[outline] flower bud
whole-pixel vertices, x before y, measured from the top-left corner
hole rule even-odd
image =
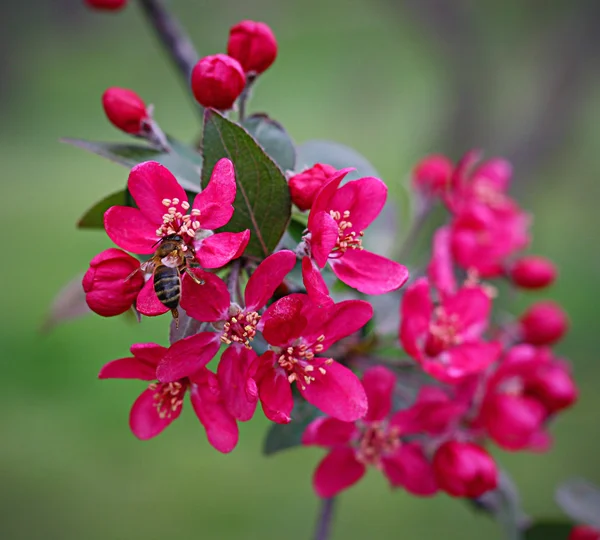
[[[85,0],[86,4],[91,7],[97,9],[101,10],[114,11],[121,9],[126,6],[127,0]]]
[[[568,321],[565,313],[556,303],[549,301],[543,301],[533,305],[520,317],[520,327],[523,341],[535,345],[546,345],[551,344],[559,340],[565,333],[568,327]]]
[[[100,315],[107,317],[122,314],[131,308],[144,284],[144,278],[141,271],[131,275],[135,270],[140,268],[140,262],[135,258],[116,248],[110,248],[95,256],[90,263],[90,267],[85,274],[82,282],[86,297],[86,301],[91,310]]]
[[[412,179],[414,188],[427,194],[441,194],[449,186],[451,177],[453,170],[453,164],[449,159],[442,155],[432,155],[425,158],[418,163],[413,170]]]
[[[509,276],[517,286],[528,289],[536,289],[543,288],[554,282],[557,273],[554,264],[546,258],[534,256],[525,257],[517,261],[508,272]]]
[[[143,125],[149,116],[144,102],[136,93],[131,90],[122,88],[113,87],[107,89],[102,96],[102,101],[105,113],[111,123],[116,127],[129,134],[139,134],[143,129]]]
[[[577,388],[565,365],[561,361],[554,361],[541,363],[534,372],[525,381],[525,393],[535,398],[541,402],[547,410],[548,414],[555,413],[570,406],[576,401],[578,394]]]
[[[191,79],[192,90],[196,99],[201,105],[221,110],[230,109],[245,87],[246,81],[244,72],[238,61],[224,54],[203,57],[193,68]]]
[[[440,446],[434,455],[432,464],[437,482],[440,488],[452,496],[473,498],[481,496],[485,492],[496,488],[498,479],[498,473],[496,465],[491,456],[480,446],[468,442],[448,441]]]
[[[277,54],[277,44],[275,36],[270,27],[266,23],[245,20],[240,22],[231,28],[227,48],[228,55],[237,60],[241,65],[246,73],[253,72],[260,74],[270,67],[276,58]]]
[[[568,537],[568,540],[600,540],[600,530],[590,526],[584,525],[580,525],[573,527]]]
[[[337,171],[334,167],[326,164],[317,163],[312,167],[302,172],[291,177],[288,182],[291,195],[292,201],[300,210],[305,211],[311,208],[315,197],[317,193],[326,181],[330,179]]]

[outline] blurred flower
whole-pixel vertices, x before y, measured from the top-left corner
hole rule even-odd
[[[127,3],[127,0],[85,0],[85,3],[89,6],[96,9],[100,10],[115,11],[124,8]]]
[[[528,289],[536,289],[543,288],[553,283],[556,278],[557,273],[556,268],[552,262],[544,257],[534,256],[528,256],[520,259],[508,268],[508,275],[517,286]]]
[[[241,64],[235,59],[222,53],[202,58],[194,67],[191,76],[191,85],[194,96],[201,105],[221,110],[226,110],[231,108],[244,89],[246,82],[246,78]]]
[[[227,47],[227,54],[238,61],[246,72],[252,72],[259,74],[263,72],[272,65],[276,58],[277,54],[277,44],[275,36],[270,27],[265,23],[248,20],[243,20],[231,28]]]
[[[568,320],[566,314],[559,305],[551,301],[542,301],[534,304],[523,314],[519,320],[519,327],[523,341],[535,345],[547,345],[552,344],[561,339],[568,329]]]
[[[105,113],[110,122],[119,129],[130,134],[137,135],[143,132],[145,123],[149,121],[149,115],[145,103],[136,93],[131,90],[122,88],[112,87],[106,90],[102,97],[102,102]]]
[[[574,526],[569,535],[567,540],[600,540],[600,530],[590,526],[584,525],[578,525]]]
[[[422,159],[414,168],[412,174],[412,181],[415,189],[427,196],[443,196],[449,188],[453,170],[453,164],[448,158],[442,155],[431,155]]]
[[[320,189],[337,171],[334,167],[326,164],[317,163],[312,167],[301,172],[291,177],[288,182],[292,201],[300,210],[305,211],[310,209],[316,195]]]
[[[224,453],[230,452],[236,446],[238,439],[238,429],[235,419],[225,410],[218,381],[215,375],[201,366],[193,376],[168,383],[152,382],[146,390],[137,398],[130,412],[130,427],[135,436],[143,440],[155,437],[180,415],[185,394],[189,391],[193,409],[206,430],[208,440],[213,447]],[[123,358],[107,363],[100,371],[99,378],[139,379],[145,381],[154,381],[156,377],[156,367],[162,359],[171,355],[178,357],[193,356],[207,345],[207,332],[188,337],[174,343],[168,349],[153,343],[134,344],[131,348],[132,357]]]
[[[144,285],[144,278],[142,272],[136,272],[140,267],[140,262],[128,254],[116,248],[110,248],[95,256],[90,263],[90,267],[85,274],[82,281],[83,288],[86,295],[86,301],[91,310],[102,316],[108,317],[122,314],[132,307],[139,293]]]

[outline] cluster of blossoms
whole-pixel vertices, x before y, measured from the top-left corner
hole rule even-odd
[[[549,445],[548,422],[575,402],[578,394],[567,364],[550,349],[567,331],[567,317],[559,306],[549,301],[536,303],[516,319],[498,324],[492,317],[497,290],[491,280],[504,279],[518,289],[543,289],[555,280],[557,272],[550,260],[521,253],[530,243],[529,217],[507,193],[512,170],[501,158],[484,161],[473,150],[456,165],[443,156],[431,156],[416,165],[412,185],[423,213],[440,203],[447,209],[448,222],[434,233],[426,275],[410,275],[404,265],[364,249],[363,237],[386,203],[387,185],[373,176],[347,180],[351,167],[339,170],[324,162],[286,175],[295,218],[306,227],[297,239],[288,234],[262,259],[246,252],[254,233],[249,229],[222,231],[239,210],[242,173],[228,156],[217,161],[202,192],[190,195],[166,167],[152,160],[133,167],[126,186],[135,206],[112,206],[104,214],[104,230],[118,248],[109,248],[93,258],[82,282],[89,308],[103,316],[116,316],[132,310],[140,317],[162,316],[171,310],[174,320],[169,347],[153,343],[133,343],[130,356],[108,362],[100,371],[100,378],[133,378],[149,382],[130,411],[130,430],[142,440],[159,435],[181,412],[186,392],[213,448],[228,453],[238,444],[238,423],[252,419],[259,403],[265,416],[275,424],[295,423],[295,403],[304,402],[315,408],[312,420],[302,427],[301,443],[329,449],[314,473],[314,490],[322,497],[332,497],[360,480],[369,465],[381,470],[392,485],[424,497],[443,491],[455,497],[477,498],[498,486],[499,469],[485,447],[492,442],[505,450],[545,450]],[[277,57],[277,45],[271,29],[263,23],[244,21],[231,28],[227,53],[201,58],[191,73],[191,90],[200,105],[226,112],[241,102],[256,79]],[[144,102],[131,90],[108,88],[102,99],[108,119],[122,131],[160,145],[165,139]],[[377,323],[390,315],[375,312],[366,296],[388,294],[397,299],[400,321],[393,358],[377,346],[391,337],[380,335]],[[405,397],[407,369],[419,375],[411,400]],[[117,9],[126,2],[87,1],[97,7]],[[330,285],[337,279],[346,285],[342,294]]]

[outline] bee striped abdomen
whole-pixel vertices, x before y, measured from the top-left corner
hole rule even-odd
[[[154,284],[154,290],[160,302],[165,306],[171,309],[175,309],[179,303],[181,292],[181,282],[179,270],[177,268],[173,268],[166,266],[158,266],[155,271],[153,276]]]

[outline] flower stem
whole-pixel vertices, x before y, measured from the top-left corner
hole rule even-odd
[[[153,27],[159,39],[175,64],[183,77],[186,88],[189,87],[190,78],[192,70],[199,57],[191,40],[179,22],[165,7],[162,0],[139,0],[142,8],[148,20]]]
[[[314,540],[328,540],[330,536],[332,528],[332,522],[334,511],[335,502],[336,500],[334,496],[330,498],[321,499],[321,503],[320,510],[315,530]]]
[[[251,90],[255,80],[255,76],[248,75],[246,85],[242,93],[239,98],[238,104],[239,116],[239,123],[243,122],[246,118],[246,106],[249,98],[251,94]]]

